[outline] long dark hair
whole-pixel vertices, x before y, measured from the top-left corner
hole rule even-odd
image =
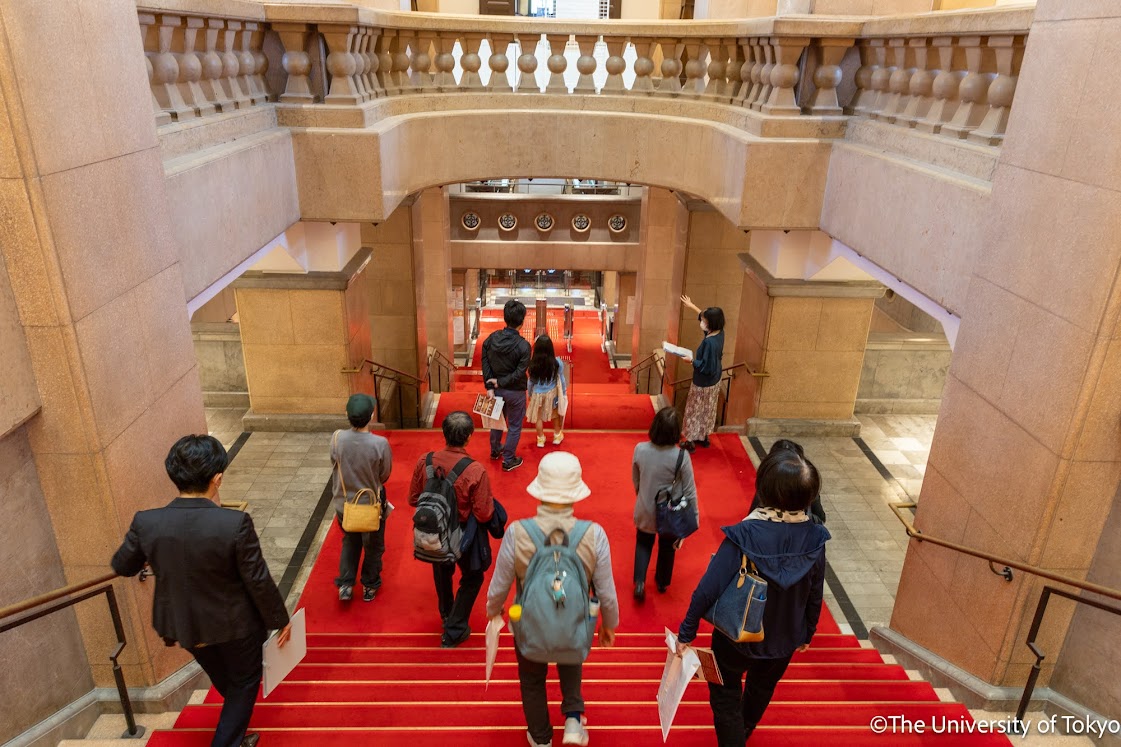
[[[555,355],[553,342],[548,335],[540,335],[534,342],[531,359],[528,368],[528,374],[530,379],[536,382],[546,382],[555,380],[558,374],[559,368]]]

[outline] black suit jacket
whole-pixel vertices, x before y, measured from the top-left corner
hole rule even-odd
[[[110,562],[115,572],[123,576],[135,576],[147,561],[157,578],[153,608],[153,627],[167,642],[177,642],[186,649],[201,644],[219,644],[285,626],[289,618],[283,599],[267,568],[250,515],[221,507],[206,498],[179,498],[165,507],[137,512],[123,543]]]

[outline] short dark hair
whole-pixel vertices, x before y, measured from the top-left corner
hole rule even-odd
[[[172,446],[165,460],[165,468],[169,477],[181,493],[200,494],[206,492],[214,476],[225,471],[229,462],[226,450],[216,438],[208,435],[189,435],[181,438]]]
[[[524,321],[526,314],[526,308],[524,304],[515,299],[510,299],[505,303],[503,311],[503,316],[506,326],[513,328],[520,328]]]
[[[463,447],[474,432],[474,424],[470,415],[463,411],[455,411],[448,414],[442,422],[442,429],[447,447]]]
[[[709,307],[701,312],[701,316],[705,321],[710,332],[715,332],[723,330],[725,325],[725,318],[723,310],[719,307]]]
[[[772,445],[769,451],[769,455],[783,450],[795,452],[800,456],[804,456],[804,450],[802,446],[796,442],[786,439],[777,439]]]
[[[820,492],[820,477],[816,468],[810,460],[791,450],[782,449],[769,454],[761,461],[756,480],[756,489],[762,506],[788,511],[802,511],[807,509]]]
[[[680,416],[674,407],[667,406],[659,410],[655,415],[648,432],[649,439],[655,446],[671,446],[680,442],[682,426]]]

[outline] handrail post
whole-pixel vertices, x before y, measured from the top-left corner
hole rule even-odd
[[[114,588],[110,585],[106,589],[106,597],[115,633],[117,637],[118,645],[110,656],[113,674],[118,691],[126,722],[128,737],[138,737],[139,733],[124,677],[118,658],[126,644],[124,629],[115,596]]]
[[[1045,586],[1041,594],[1028,636],[1027,645],[1036,658],[1030,671],[1016,714],[1016,723],[1021,722],[1026,712],[1037,681],[1041,671],[1041,665],[1045,655],[1035,644],[1036,639],[1042,620],[1047,608],[1052,591],[1051,586]]]

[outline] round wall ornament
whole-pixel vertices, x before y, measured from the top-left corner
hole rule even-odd
[[[579,233],[585,233],[589,231],[592,223],[588,215],[580,213],[572,217],[572,228]]]
[[[552,229],[555,224],[555,219],[548,213],[542,213],[537,215],[534,222],[537,229],[542,232],[546,232]]]
[[[627,218],[621,214],[614,214],[608,218],[608,228],[613,233],[622,233],[627,227]]]
[[[477,230],[481,224],[480,216],[475,211],[466,211],[461,217],[461,224],[463,228],[469,231]]]
[[[517,226],[517,217],[511,213],[507,212],[501,214],[498,218],[498,224],[500,229],[504,231],[513,231]]]

